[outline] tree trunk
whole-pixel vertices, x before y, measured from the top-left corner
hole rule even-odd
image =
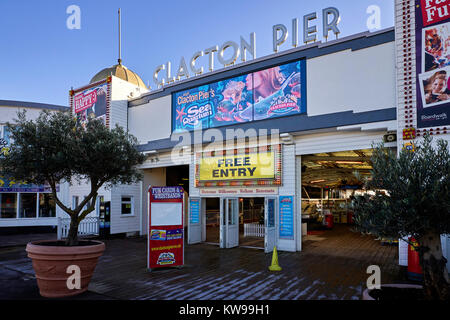
[[[443,257],[440,236],[439,234],[432,232],[428,232],[417,240],[419,244],[419,256],[424,278],[424,288],[427,299],[432,300],[450,300],[450,283],[447,269],[446,268],[446,264],[447,260]]]
[[[68,236],[66,240],[66,245],[69,246],[74,246],[78,245],[78,230],[79,224],[78,219],[76,216],[74,217],[71,216],[71,221]]]

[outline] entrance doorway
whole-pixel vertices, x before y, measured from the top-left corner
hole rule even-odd
[[[205,210],[205,229],[206,237],[205,242],[218,245],[220,244],[220,198],[204,198]]]
[[[240,198],[239,201],[240,205],[239,234],[239,241],[241,246],[253,247],[263,249],[264,247],[264,240],[265,234],[264,225],[265,215],[264,211],[265,203],[265,198]]]
[[[166,170],[166,186],[182,186],[185,192],[189,194],[189,165],[178,165],[180,166],[175,166],[167,167]]]
[[[202,242],[218,245],[222,248],[231,248],[239,246],[263,249],[267,252],[272,251],[276,241],[275,216],[277,208],[277,197],[239,198],[199,198],[191,197],[189,201],[188,236],[188,243],[191,244]]]
[[[321,153],[302,156],[301,197],[302,231],[302,241],[307,246],[312,243],[316,243],[334,236],[344,237],[347,233],[352,233],[353,227],[353,212],[350,205],[354,196],[373,192],[364,188],[365,181],[371,178],[372,161],[371,161],[372,149],[363,149],[345,151]],[[395,239],[380,239],[383,242],[397,241]]]

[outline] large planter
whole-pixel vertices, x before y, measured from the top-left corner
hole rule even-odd
[[[29,258],[31,258],[41,296],[54,298],[73,296],[85,292],[88,288],[90,280],[97,264],[98,259],[103,253],[105,246],[103,242],[91,240],[79,241],[80,246],[64,246],[62,241],[51,241],[37,241],[28,243],[26,249]],[[69,289],[67,283],[68,278],[73,275],[73,271],[68,273],[67,272],[70,265],[78,266],[80,271],[80,289]]]
[[[384,284],[380,286],[383,287],[390,287],[402,289],[421,289],[424,287],[420,285],[406,284]],[[363,292],[363,295],[362,299],[365,300],[377,300],[371,296],[370,293],[371,290],[367,289],[366,288]]]

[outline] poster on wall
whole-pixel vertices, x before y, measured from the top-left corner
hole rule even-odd
[[[253,114],[252,110],[253,106],[253,96],[251,90],[250,90],[252,82],[252,74],[246,75],[221,81],[211,84],[211,88],[215,95],[210,99],[213,112],[213,116],[210,119],[211,127],[215,127],[243,122],[253,121]]]
[[[173,116],[174,122],[174,127],[177,130],[192,130],[200,128],[205,129],[209,128],[209,122],[212,111],[210,100],[210,96],[214,96],[214,91],[210,91],[209,85],[199,87],[174,94],[173,108],[174,112]]]
[[[430,0],[416,0],[416,62],[417,84],[416,88],[417,92],[417,126],[421,128],[450,125],[450,13],[448,1]]]
[[[190,209],[190,224],[199,224],[200,222],[200,199],[195,198],[191,198],[189,207]]]
[[[306,113],[306,87],[305,60],[293,62],[269,68],[232,78],[226,79],[203,86],[179,92],[173,95],[173,131],[200,129],[200,122],[202,128],[211,128],[291,115]]]
[[[106,125],[107,96],[107,82],[103,83],[103,84],[74,93],[72,98],[73,108],[74,115],[75,113],[77,117],[77,122],[83,126],[86,124],[88,119],[91,118],[99,119]]]
[[[280,196],[279,199],[279,239],[287,239],[291,240],[294,239],[294,196]]]

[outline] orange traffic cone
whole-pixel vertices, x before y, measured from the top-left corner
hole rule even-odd
[[[274,246],[274,248],[273,253],[271,266],[269,266],[269,270],[272,271],[280,271],[283,269],[279,266],[278,261],[278,259],[276,246]]]

